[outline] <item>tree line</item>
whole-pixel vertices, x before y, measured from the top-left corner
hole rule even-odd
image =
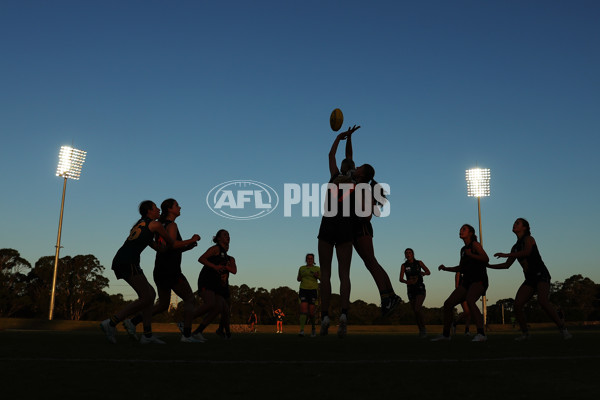
[[[100,321],[121,308],[127,303],[122,294],[108,294],[109,280],[104,275],[105,268],[93,254],[61,257],[58,262],[54,314],[55,319]],[[0,317],[44,318],[48,315],[54,266],[54,256],[42,256],[33,266],[19,254],[16,249],[0,249]],[[237,324],[246,323],[252,311],[256,313],[260,324],[274,324],[273,310],[279,308],[283,310],[286,322],[296,324],[299,318],[297,291],[288,287],[281,287],[268,290],[261,287],[253,288],[243,284],[239,286],[231,285],[231,322]],[[600,321],[600,285],[581,275],[574,275],[562,282],[554,282],[551,286],[551,301],[562,310],[567,321]],[[403,300],[391,317],[383,319],[378,305],[358,300],[351,303],[352,324],[359,325],[414,324],[414,315],[409,304]],[[487,315],[489,324],[509,323],[513,315],[514,298],[500,300],[488,306]],[[525,306],[529,322],[549,322],[548,318],[538,305],[535,297]],[[156,316],[156,322],[171,322],[183,319],[183,307],[179,304],[166,313]],[[442,324],[442,308],[425,308],[423,312],[426,324]],[[340,309],[339,295],[333,294],[330,314],[333,319],[339,317],[334,313]]]

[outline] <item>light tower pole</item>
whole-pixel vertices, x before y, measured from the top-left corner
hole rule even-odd
[[[59,161],[57,169],[56,176],[60,176],[64,178],[58,231],[56,247],[54,266],[50,304],[49,315],[49,320],[53,320],[53,315],[55,299],[55,294],[60,247],[62,226],[62,225],[67,179],[71,179],[78,180],[80,176],[81,171],[87,152],[67,146],[62,146],[59,155]]]
[[[468,197],[477,197],[479,230],[479,240],[481,245],[483,246],[483,240],[481,216],[481,211],[480,198],[490,196],[490,169],[476,168],[466,170],[467,192]],[[482,302],[484,326],[487,324],[487,304],[486,297],[485,294],[482,298]]]

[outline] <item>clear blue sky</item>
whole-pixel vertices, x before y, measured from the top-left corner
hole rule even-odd
[[[249,179],[268,184],[282,195],[284,183],[320,183],[328,180],[327,154],[334,138],[328,123],[330,110],[339,106],[345,114],[345,123],[363,126],[354,136],[355,161],[374,165],[377,179],[390,185],[391,216],[373,221],[376,255],[391,276],[395,289],[406,301],[406,289],[397,281],[406,246],[434,272],[426,278],[428,307],[439,307],[453,288],[452,274],[437,271],[438,264],[457,265],[461,243],[457,232],[464,222],[477,226],[477,200],[466,196],[465,170],[476,165],[491,169],[491,196],[482,200],[483,244],[488,254],[509,251],[516,238],[510,230],[516,217],[526,217],[554,280],[560,281],[579,273],[600,284],[598,260],[600,107],[600,4],[596,1],[221,1],[4,1],[0,3],[0,176],[3,215],[0,248],[14,248],[33,264],[42,256],[54,255],[63,180],[55,176],[60,146],[71,145],[89,152],[79,181],[68,181],[60,255],[93,254],[100,260],[111,283],[109,292],[121,292],[130,300],[134,293],[110,271],[111,260],[138,216],[137,204],[144,199],[176,198],[184,209],[178,222],[182,236],[202,235],[200,246],[184,255],[183,271],[195,288],[200,265],[196,261],[220,227],[231,231],[231,253],[238,261],[239,272],[229,282],[270,289],[284,285],[297,289],[296,274],[307,252],[316,252],[320,218],[284,217],[282,206],[264,218],[248,221],[229,220],[215,215],[206,204],[207,192],[224,181]],[[489,302],[513,296],[524,277],[516,263],[509,271],[490,271]],[[352,266],[352,298],[379,303],[375,285],[355,253]],[[150,278],[154,256],[149,248],[142,257],[142,267]]]

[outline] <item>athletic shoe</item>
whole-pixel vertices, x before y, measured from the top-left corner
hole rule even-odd
[[[195,337],[195,335],[192,335],[188,337],[186,337],[182,335],[180,341],[180,342],[187,343],[202,343],[205,341],[200,340]]]
[[[530,339],[530,335],[528,334],[522,334],[522,335],[515,338],[514,340],[517,341],[526,341]]]
[[[451,339],[451,337],[449,336],[440,335],[433,338],[429,341],[450,341]]]
[[[471,341],[474,342],[483,342],[487,341],[487,336],[477,333]]]
[[[422,338],[426,338],[427,336],[427,332],[424,330],[419,332],[419,337]]]
[[[343,338],[346,336],[347,330],[347,318],[346,314],[341,314],[339,321],[338,331],[337,334],[339,338]]]
[[[201,334],[203,333],[199,332],[192,335],[191,336],[195,339],[201,342],[205,342],[208,340]]]
[[[399,296],[394,294],[394,295],[383,300],[381,306],[382,316],[385,317],[391,314],[392,312],[400,302],[401,300]]]
[[[321,336],[325,336],[328,334],[328,330],[330,325],[330,321],[328,316],[326,316],[322,318],[320,334]]]
[[[139,339],[136,334],[136,327],[132,322],[130,319],[127,319],[123,321],[123,324],[127,332],[130,337],[131,338],[137,341]]]
[[[221,338],[225,338],[226,337],[224,331],[220,329],[218,329],[214,332]]]
[[[316,337],[316,328],[313,326],[311,330],[311,337]]]
[[[300,330],[300,333],[299,331],[298,336],[304,337],[304,330]]]
[[[179,330],[183,335],[184,331],[184,322],[180,322],[182,321],[176,323],[176,324]]]
[[[573,337],[572,334],[570,334],[566,328],[562,328],[564,329],[561,329],[561,334],[565,340],[568,340],[572,338]]]
[[[110,324],[110,319],[105,319],[107,320],[102,321],[100,325],[100,327],[105,334],[107,339],[110,343],[116,344],[116,327],[111,325]]]
[[[471,334],[469,331],[465,331],[464,335],[468,337],[472,335]]]
[[[150,344],[166,344],[165,342],[159,339],[158,338],[157,336],[153,335],[149,337],[142,335],[140,339],[140,343],[143,345]]]

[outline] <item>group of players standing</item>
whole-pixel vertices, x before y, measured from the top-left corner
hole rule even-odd
[[[180,214],[181,206],[173,199],[166,199],[161,205],[161,210],[150,200],[142,202],[139,207],[140,219],[132,228],[128,237],[114,258],[112,267],[118,279],[123,279],[136,291],[138,298],[100,324],[109,342],[116,343],[116,326],[121,321],[129,335],[137,340],[136,325],[142,323],[143,333],[139,340],[142,344],[165,344],[153,334],[151,326],[152,316],[169,308],[171,290],[184,300],[184,321],[178,324],[182,334],[181,343],[198,343],[206,341],[201,332],[220,314],[221,318],[217,335],[230,338],[229,274],[237,274],[235,259],[228,255],[230,237],[227,231],[219,230],[213,239],[214,244],[198,260],[203,266],[198,279],[199,292],[203,302],[197,307],[191,286],[181,271],[181,254],[197,246],[200,236],[195,233],[189,240],[182,240],[175,220]],[[353,159],[352,134],[361,127],[356,125],[336,136],[328,156],[330,177],[325,207],[338,211],[323,215],[318,233],[318,251],[321,267],[316,267],[314,254],[306,255],[306,266],[300,267],[297,278],[300,283],[300,335],[304,336],[304,327],[309,319],[312,324],[311,335],[316,337],[315,312],[320,279],[321,335],[327,335],[330,324],[331,275],[333,254],[335,249],[340,281],[340,314],[337,334],[341,338],[346,336],[350,301],[350,264],[354,248],[374,279],[380,295],[382,315],[388,316],[400,302],[400,297],[395,293],[388,275],[375,257],[373,245],[373,230],[370,220],[378,211],[385,194],[379,184],[374,180],[375,171],[369,163],[356,167]],[[461,304],[475,322],[477,333],[472,341],[486,341],[483,317],[476,302],[488,289],[487,268],[507,269],[518,259],[525,273],[525,280],[517,292],[514,308],[522,333],[518,340],[530,338],[523,308],[536,292],[541,306],[556,324],[565,339],[571,338],[563,320],[549,301],[550,275],[540,255],[526,219],[518,218],[512,228],[518,239],[510,253],[496,253],[495,257],[508,259],[503,264],[489,265],[489,258],[477,239],[474,228],[466,223],[460,228],[459,235],[465,245],[461,248],[459,265],[450,268],[442,265],[437,269],[457,273],[457,286],[444,303],[443,334],[431,340],[449,340],[455,306]],[[427,337],[421,310],[426,293],[423,276],[431,274],[423,262],[415,259],[413,249],[405,249],[406,262],[401,265],[400,281],[406,283],[409,301],[415,313],[420,337]],[[140,267],[140,254],[148,245],[157,251],[154,272],[154,276],[159,298],[155,305],[156,294]],[[335,155],[341,140],[346,140],[345,158],[338,169]],[[196,331],[191,330],[193,319],[204,316]],[[367,191],[353,190],[361,184],[368,187]],[[278,332],[282,332],[282,327],[278,324]],[[349,202],[349,208],[342,205]],[[337,207],[330,207],[337,202]],[[340,188],[345,184],[346,190]]]

